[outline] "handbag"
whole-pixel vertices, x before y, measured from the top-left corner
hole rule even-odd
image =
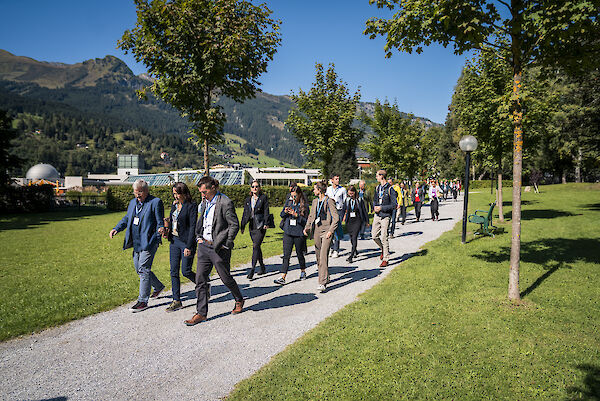
[[[267,221],[265,225],[268,228],[275,228],[274,218],[273,214],[269,214]]]

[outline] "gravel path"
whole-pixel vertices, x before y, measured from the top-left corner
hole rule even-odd
[[[281,261],[280,255],[266,260],[268,273],[249,282],[246,277],[247,264],[234,275],[246,299],[245,312],[236,316],[229,315],[234,303],[232,297],[217,277],[213,280],[212,297],[209,306],[209,320],[193,327],[186,327],[182,321],[193,316],[195,303],[193,285],[182,286],[184,309],[173,313],[165,313],[170,293],[150,302],[151,308],[143,312],[134,314],[128,311],[127,305],[30,336],[0,344],[0,399],[12,400],[71,399],[99,400],[166,399],[191,400],[217,400],[226,396],[240,380],[248,377],[286,347],[327,317],[355,300],[357,296],[380,281],[394,268],[401,268],[401,263],[424,245],[452,228],[461,218],[462,202],[447,201],[440,204],[441,221],[431,222],[429,207],[423,207],[422,214],[427,220],[415,224],[412,213],[406,225],[397,224],[396,237],[390,240],[391,257],[389,268],[379,269],[378,249],[372,240],[359,241],[360,254],[357,261],[349,266],[345,259],[350,247],[349,240],[343,242],[344,256],[330,260],[331,282],[326,293],[318,293],[314,252],[310,252],[307,259],[309,280],[300,282],[297,261],[294,255],[287,285],[281,287],[273,283]]]

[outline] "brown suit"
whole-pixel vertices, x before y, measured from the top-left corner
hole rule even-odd
[[[329,280],[328,265],[329,250],[334,233],[340,223],[339,217],[334,200],[326,197],[326,202],[322,205],[321,216],[326,212],[326,218],[321,218],[320,225],[314,224],[317,217],[317,211],[319,199],[315,198],[312,203],[306,226],[308,230],[312,230],[313,236],[315,243],[315,250],[318,268],[318,280],[320,285],[326,285]],[[327,232],[332,234],[330,238],[326,238]]]

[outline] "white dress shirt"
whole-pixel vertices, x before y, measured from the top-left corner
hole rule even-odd
[[[204,210],[203,223],[203,240],[213,242],[212,230],[212,226],[214,218],[215,208],[217,198],[219,194],[216,194],[210,202],[206,201],[206,205]]]
[[[343,209],[344,203],[347,197],[347,193],[345,188],[340,186],[337,186],[334,190],[332,185],[327,188],[326,194],[329,198],[333,199],[336,205],[336,209],[339,210]]]

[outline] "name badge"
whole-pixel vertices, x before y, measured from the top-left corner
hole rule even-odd
[[[140,221],[139,217],[136,216],[135,218],[134,216],[133,225],[137,225],[135,226],[139,225],[139,221]]]
[[[321,221],[320,217],[319,217],[315,219],[315,224],[319,225]]]
[[[297,219],[291,219],[289,220],[290,226],[296,226],[297,221],[295,220]]]
[[[354,212],[350,212],[350,216],[351,218],[355,218],[356,217],[356,213]]]

